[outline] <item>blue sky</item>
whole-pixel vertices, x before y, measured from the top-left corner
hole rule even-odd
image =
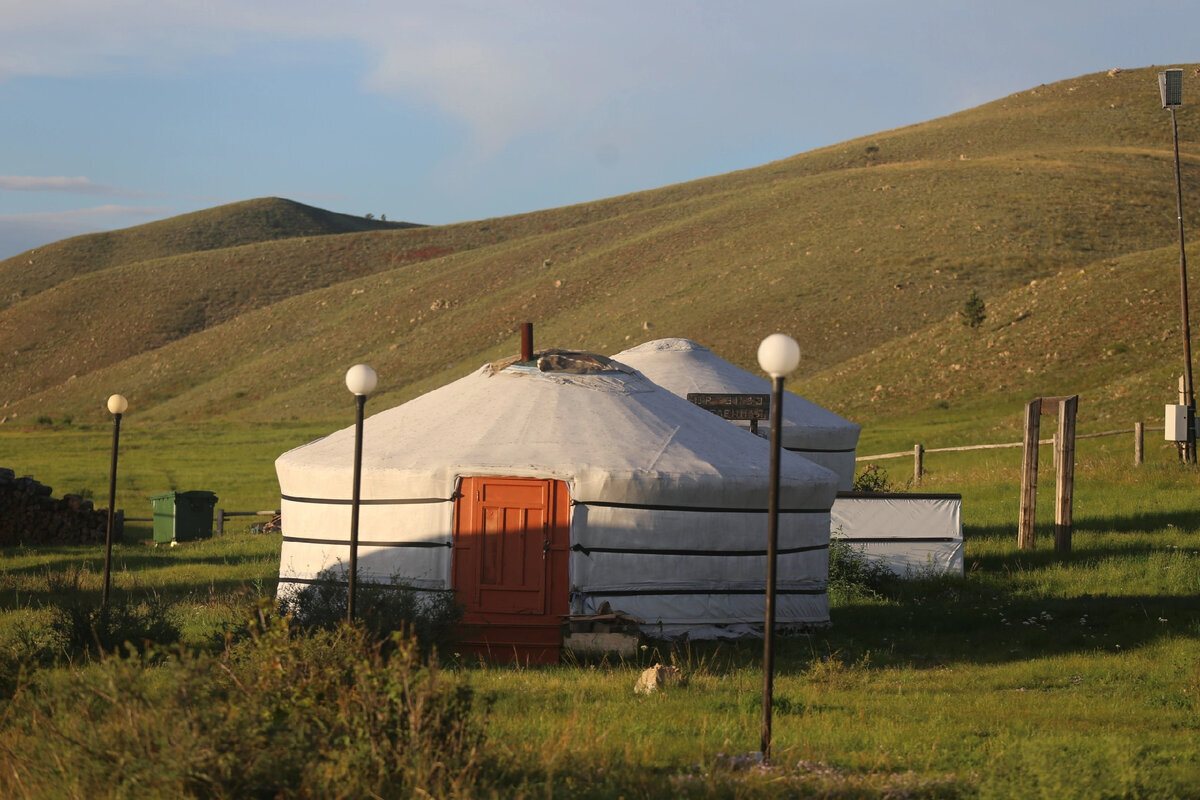
[[[4,0],[0,26],[0,259],[66,236],[133,225],[229,202],[274,194],[336,211],[436,224],[486,218],[592,200],[751,167],[834,143],[950,114],[1035,86],[1102,70],[1200,62],[1196,41],[1200,12],[1193,0],[989,2],[934,0],[739,1],[405,0]],[[1188,138],[1187,104],[1180,114],[1181,137]]]

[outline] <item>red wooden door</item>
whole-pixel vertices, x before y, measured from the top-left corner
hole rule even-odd
[[[569,543],[569,497],[565,482],[539,479],[470,477],[463,479],[456,504],[452,583],[466,609],[465,623],[476,630],[480,643],[504,652],[525,643],[539,648],[553,647],[555,660],[561,639],[560,626],[568,609],[567,567]]]

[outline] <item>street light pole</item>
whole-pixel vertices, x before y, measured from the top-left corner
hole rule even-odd
[[[377,375],[372,368],[364,364],[358,364],[348,370],[345,378],[347,387],[355,396],[356,408],[355,439],[351,510],[347,621],[353,623],[356,613],[357,556],[361,479],[362,445],[365,402],[367,397],[377,384]]]
[[[1175,109],[1182,105],[1182,69],[1166,70],[1159,74],[1160,93],[1163,107],[1169,109],[1171,114],[1174,156],[1174,166],[1177,201],[1177,213],[1180,265],[1181,318],[1184,350],[1183,403],[1187,408],[1187,436],[1182,455],[1185,463],[1196,463],[1197,454],[1196,445],[1195,419],[1196,409],[1192,371],[1188,291],[1184,225],[1183,220],[1181,175],[1177,123]]]
[[[758,357],[760,365],[772,378],[769,485],[768,492],[768,530],[763,664],[763,682],[761,736],[761,750],[763,763],[769,763],[772,733],[774,658],[773,645],[776,614],[776,582],[780,480],[781,437],[784,379],[799,365],[800,353],[798,344],[786,334],[776,333],[767,337],[759,344]]]
[[[123,413],[128,409],[128,400],[120,394],[113,394],[108,398],[107,407],[113,416],[114,422],[110,467],[109,501],[106,532],[106,545],[101,607],[107,607],[109,597],[111,566],[111,558],[114,528],[116,479],[120,425]]]

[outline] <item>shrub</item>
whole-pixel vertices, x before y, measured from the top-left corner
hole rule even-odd
[[[356,588],[356,620],[377,639],[385,639],[394,632],[407,632],[414,636],[424,653],[451,642],[463,616],[463,609],[453,592],[421,591],[394,577],[388,583],[358,582]],[[321,573],[316,581],[280,603],[281,612],[292,616],[296,624],[306,629],[332,630],[348,618],[348,586],[342,570],[330,569]]]
[[[981,326],[986,318],[986,304],[978,295],[976,291],[972,291],[959,313],[964,325],[973,329]]]
[[[866,598],[878,599],[895,585],[898,578],[885,564],[868,560],[860,550],[838,536],[833,536],[830,541],[829,554],[829,595],[834,602]]]
[[[289,620],[264,612],[251,625],[251,636],[218,654],[180,649],[156,654],[156,670],[141,658],[110,659],[86,669],[38,673],[38,683],[18,693],[7,709],[7,732],[0,740],[0,772],[10,784],[8,797],[91,796],[116,797],[372,797],[451,796],[464,794],[477,777],[485,737],[472,690],[421,661],[415,640],[396,634],[385,648],[359,627],[344,625],[298,637]]]
[[[886,471],[877,465],[868,463],[855,478],[852,490],[860,492],[896,492],[902,490],[892,483]]]
[[[125,650],[144,652],[156,645],[166,645],[178,642],[180,629],[170,618],[170,605],[156,594],[150,594],[136,602],[125,595],[103,607],[94,593],[85,592],[80,586],[88,571],[79,567],[72,567],[58,573],[47,573],[46,580],[48,595],[55,598],[50,625],[49,644],[42,644],[33,655],[37,661],[46,664],[63,657],[70,661],[77,659],[102,659],[109,655],[119,655]]]
[[[179,627],[169,618],[170,606],[155,594],[141,601],[133,602],[126,598],[103,606],[76,601],[57,607],[51,627],[64,654],[69,661],[78,658],[102,659],[109,655],[119,655],[124,650],[131,653],[146,653],[156,646],[176,643],[180,637]]]

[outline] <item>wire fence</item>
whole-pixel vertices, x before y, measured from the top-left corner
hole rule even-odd
[[[907,457],[914,458],[914,481],[920,482],[923,472],[923,459],[926,454],[1023,447],[1024,442],[1013,442],[930,448],[917,444],[910,450],[856,457],[856,462],[865,462]],[[1146,431],[1165,431],[1165,426],[1147,426],[1139,422],[1131,428],[1076,435],[1076,439],[1088,439],[1132,434],[1134,441],[1134,464],[1141,465],[1144,459],[1144,436]],[[1039,439],[1039,445],[1053,445],[1055,438]]]

